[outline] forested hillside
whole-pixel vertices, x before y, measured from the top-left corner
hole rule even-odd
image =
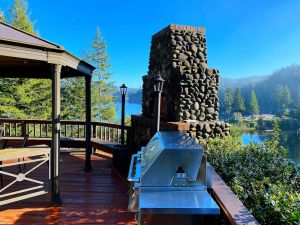
[[[126,96],[126,102],[131,103],[141,104],[142,98],[142,89],[140,88],[128,88]],[[117,91],[114,94],[115,98],[115,102],[121,102],[121,97],[119,89],[116,87],[115,87]]]
[[[224,91],[224,93],[227,88],[239,88],[244,87],[250,85],[254,85],[258,83],[266,80],[270,76],[254,76],[242,78],[234,79],[221,76],[219,85],[220,87],[220,91]]]
[[[262,113],[277,113],[283,103],[287,105],[288,109],[292,110],[298,107],[298,103],[300,103],[300,65],[294,65],[296,64],[289,66],[276,71],[267,79],[261,82],[254,86],[254,90],[258,99],[259,105],[260,105],[260,109]],[[251,88],[248,86],[242,89],[246,99]]]
[[[245,103],[245,110],[241,113],[247,114],[251,114],[250,109],[250,101],[251,93],[255,92],[254,93],[258,103],[260,113],[267,113],[274,114],[280,116],[289,116],[298,118],[300,114],[300,65],[292,64],[292,65],[285,67],[275,71],[269,76],[262,77],[258,77],[258,79],[248,78],[250,79],[244,78],[243,81],[245,82],[236,82],[239,80],[233,80],[221,78],[220,87],[221,110],[221,114],[224,115],[226,110],[225,102],[226,96],[226,90],[231,89],[233,93],[236,89],[240,89],[240,91]]]

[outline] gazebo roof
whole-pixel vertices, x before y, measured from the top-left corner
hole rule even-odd
[[[13,27],[6,23],[0,22],[0,77],[48,78],[51,78],[51,64],[58,64],[62,65],[62,77],[91,76],[93,71],[95,68],[91,65],[68,52],[61,46],[48,41]]]

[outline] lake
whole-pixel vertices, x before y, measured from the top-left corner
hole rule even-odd
[[[288,149],[288,158],[295,162],[296,164],[300,165],[300,137],[296,132],[288,131],[282,131],[281,136],[280,134],[281,144]],[[242,136],[242,141],[244,144],[248,144],[251,142],[257,143],[261,142],[269,136],[267,135],[271,135],[270,133],[268,134],[264,132],[260,132],[258,131],[253,133],[245,132]]]
[[[125,116],[129,116],[139,114],[141,114],[142,110],[142,108],[141,104],[131,103],[126,103],[125,106]],[[116,117],[117,121],[119,121],[121,117],[121,103],[116,103]]]

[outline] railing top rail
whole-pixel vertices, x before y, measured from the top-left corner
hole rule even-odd
[[[16,119],[4,118],[0,118],[0,123],[34,123],[38,124],[39,123],[46,124],[50,124],[53,122],[50,120],[32,119]],[[110,123],[106,122],[92,121],[92,125],[109,127],[113,128],[117,128],[121,129],[122,126],[120,124]],[[63,124],[70,125],[85,125],[86,123],[85,121],[81,120],[61,120],[62,125]],[[130,126],[124,126],[125,130],[130,129]]]

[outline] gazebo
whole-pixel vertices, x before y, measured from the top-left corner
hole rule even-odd
[[[63,47],[15,28],[5,23],[0,22],[0,78],[25,78],[48,79],[52,79],[52,126],[51,159],[51,176],[52,200],[57,203],[60,202],[59,184],[60,166],[60,107],[61,103],[60,94],[60,83],[62,78],[85,76],[86,93],[85,91],[86,107],[86,147],[85,168],[86,172],[91,170],[91,82],[92,74],[95,68],[91,65],[68,52]]]

